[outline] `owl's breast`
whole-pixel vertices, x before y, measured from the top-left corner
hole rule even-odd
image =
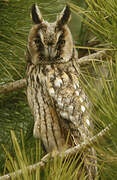
[[[31,71],[28,77],[28,82],[27,93],[28,101],[34,117],[35,122],[34,124],[34,128],[33,132],[34,136],[41,139],[47,151],[50,152],[54,150],[60,150],[64,148],[65,142],[64,134],[62,132],[55,106],[54,105],[53,101],[49,93],[50,92],[51,76],[47,76],[47,69],[43,68],[42,68],[38,66]]]
[[[69,130],[71,134],[74,139],[75,143],[76,144],[87,139],[89,135],[89,128],[91,127],[91,123],[89,118],[89,114],[90,104],[86,95],[85,94],[83,89],[78,79],[79,74],[78,74],[73,66],[69,66],[66,68],[59,66],[52,66],[54,67],[49,66],[46,70],[47,75],[45,76],[47,77],[46,82],[47,91],[49,95],[53,101],[55,109],[59,118],[59,122],[61,123],[62,128],[66,130],[68,134]]]
[[[85,139],[88,133],[87,127],[89,122],[90,125],[88,114],[86,110],[89,106],[86,95],[82,89],[78,80],[77,74],[75,70],[71,65],[66,68],[62,66],[50,65],[43,66],[36,66],[30,73],[28,77],[28,84],[27,93],[29,104],[33,113],[35,122],[34,127],[34,136],[41,138],[48,152],[56,149],[59,150],[63,149],[66,140],[69,133],[72,138],[74,143],[77,144]],[[87,126],[84,125],[87,124]]]

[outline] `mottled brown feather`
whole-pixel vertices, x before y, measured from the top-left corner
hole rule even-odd
[[[77,57],[77,53],[73,46],[73,41],[71,33],[69,29],[66,24],[70,15],[70,11],[68,7],[66,7],[60,16],[57,22],[49,23],[43,20],[40,24],[37,24],[32,27],[29,33],[28,41],[27,60],[27,96],[30,108],[34,117],[34,136],[41,139],[44,145],[47,152],[62,151],[66,148],[88,141],[92,137],[93,131],[93,127],[91,119],[89,113],[88,109],[91,109],[91,105],[81,85],[79,80],[80,74],[80,70],[78,66],[77,67],[75,62]],[[91,148],[84,151],[82,157],[84,160],[84,166],[85,172],[89,180],[93,180],[96,174],[96,161],[92,158],[95,156],[95,152],[93,148]],[[41,42],[43,45],[43,51],[39,45]],[[56,30],[58,27],[58,21],[61,28]],[[37,11],[33,13],[33,17],[37,12]],[[45,28],[43,31],[43,27]],[[35,43],[35,39],[37,40]]]

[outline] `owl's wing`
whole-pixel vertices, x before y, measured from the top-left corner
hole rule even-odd
[[[60,118],[61,120],[62,118],[61,124],[66,127],[67,131],[69,128],[72,137],[73,137],[75,144],[78,144],[79,142],[84,141],[90,136],[90,130],[89,130],[91,123],[90,124],[89,114],[87,111],[87,110],[89,107],[89,103],[86,96],[84,92],[80,86],[77,76],[73,74],[72,73],[68,74],[65,72],[60,76],[58,75],[55,79],[54,81],[48,89],[49,90],[49,94],[54,100],[57,112]]]
[[[51,78],[50,78],[52,81],[49,80],[48,87],[48,92],[51,97],[54,101],[56,110],[59,117],[60,122],[59,122],[61,126],[65,126],[62,128],[68,132],[68,137],[73,141],[70,141],[71,145],[75,145],[80,144],[87,141],[88,139],[92,137],[92,132],[93,126],[91,120],[89,116],[90,104],[86,95],[81,87],[77,77],[78,74],[72,73],[71,72],[67,73],[67,71],[62,72],[62,74],[58,74],[57,70],[50,74]],[[96,159],[94,158],[89,158],[95,156],[95,152],[93,148],[89,148],[86,152],[87,153],[83,152],[84,165],[86,169],[87,172],[92,175],[92,174],[96,174],[97,171],[95,165],[91,166],[90,164],[96,164]],[[48,77],[49,79],[49,75],[48,73]],[[88,153],[89,157],[87,155]]]

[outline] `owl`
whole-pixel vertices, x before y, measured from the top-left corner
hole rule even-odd
[[[45,148],[47,152],[60,151],[60,152],[67,148],[72,147],[81,143],[89,140],[92,136],[92,132],[93,126],[91,121],[89,115],[90,104],[86,95],[79,81],[80,71],[79,67],[76,63],[77,56],[77,52],[74,47],[73,40],[71,33],[67,25],[70,19],[71,12],[70,8],[67,4],[63,10],[57,18],[55,22],[50,23],[44,20],[37,5],[33,5],[31,13],[32,19],[34,24],[29,32],[26,58],[27,60],[27,69],[26,73],[27,85],[27,97],[30,108],[34,117],[34,128],[33,133],[35,137],[41,139]],[[88,156],[94,156],[94,149],[90,147],[87,151],[84,156],[84,160],[85,172],[87,176],[90,180],[94,179],[96,170],[95,167],[95,160]]]

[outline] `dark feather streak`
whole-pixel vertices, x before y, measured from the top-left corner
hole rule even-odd
[[[70,8],[67,4],[65,9],[64,12],[64,13],[60,20],[59,20],[57,24],[59,28],[60,30],[61,28],[61,27],[65,25],[68,21],[71,13]]]
[[[32,15],[32,19],[34,23],[39,24],[42,22],[42,19],[40,19],[36,11],[36,7],[35,3],[32,7],[31,13]]]

